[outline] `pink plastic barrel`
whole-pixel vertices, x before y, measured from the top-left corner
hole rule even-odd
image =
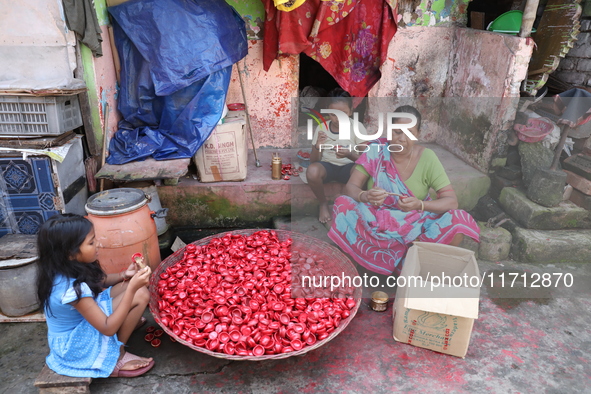
[[[136,253],[142,253],[146,262],[154,271],[161,261],[156,224],[152,216],[153,212],[148,208],[148,198],[143,191],[131,188],[121,188],[98,193],[89,198],[86,205],[87,216],[94,226],[98,252],[98,260],[105,273],[116,273],[124,271],[132,261],[131,256]]]

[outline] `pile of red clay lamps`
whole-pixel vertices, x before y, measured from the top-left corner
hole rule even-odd
[[[183,257],[161,273],[157,284],[158,310],[161,325],[173,337],[186,342],[191,346],[229,355],[248,356],[262,356],[293,352],[317,345],[328,337],[348,318],[356,304],[351,292],[338,292],[339,298],[292,298],[292,262],[300,277],[304,270],[312,268],[318,270],[314,257],[292,249],[292,239],[280,241],[274,231],[261,230],[249,235],[227,234],[219,238],[213,238],[207,245],[201,246],[190,244],[185,247]]]

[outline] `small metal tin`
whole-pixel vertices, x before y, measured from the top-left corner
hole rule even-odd
[[[389,297],[388,296],[385,292],[379,291],[374,291],[371,296],[370,307],[371,309],[377,312],[381,312],[386,311]]]

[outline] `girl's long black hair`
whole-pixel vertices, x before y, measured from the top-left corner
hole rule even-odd
[[[342,102],[346,104],[352,111],[353,107],[353,100],[349,93],[339,87],[332,89],[328,94],[328,96],[329,104],[333,103]]]
[[[79,215],[73,214],[57,214],[48,219],[41,227],[38,236],[38,264],[39,268],[37,282],[37,293],[39,302],[42,308],[50,311],[49,299],[54,283],[55,277],[60,274],[75,280],[73,284],[78,300],[81,296],[81,283],[86,282],[95,297],[103,290],[101,286],[106,276],[97,261],[89,264],[79,262],[74,258],[79,251],[81,245],[93,227],[89,220]]]

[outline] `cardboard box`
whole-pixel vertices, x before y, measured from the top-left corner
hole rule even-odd
[[[241,181],[245,179],[247,174],[247,145],[246,134],[244,128],[245,121],[243,116],[235,116],[241,114],[232,114],[233,117],[224,118],[227,122],[217,126],[209,137],[195,155],[194,159],[202,182]],[[231,111],[230,113],[239,111]]]
[[[400,276],[394,304],[394,326],[393,337],[397,341],[464,358],[467,352],[474,320],[478,318],[478,313],[480,290],[479,284],[480,274],[473,251],[457,247],[435,243],[415,242],[409,250]]]

